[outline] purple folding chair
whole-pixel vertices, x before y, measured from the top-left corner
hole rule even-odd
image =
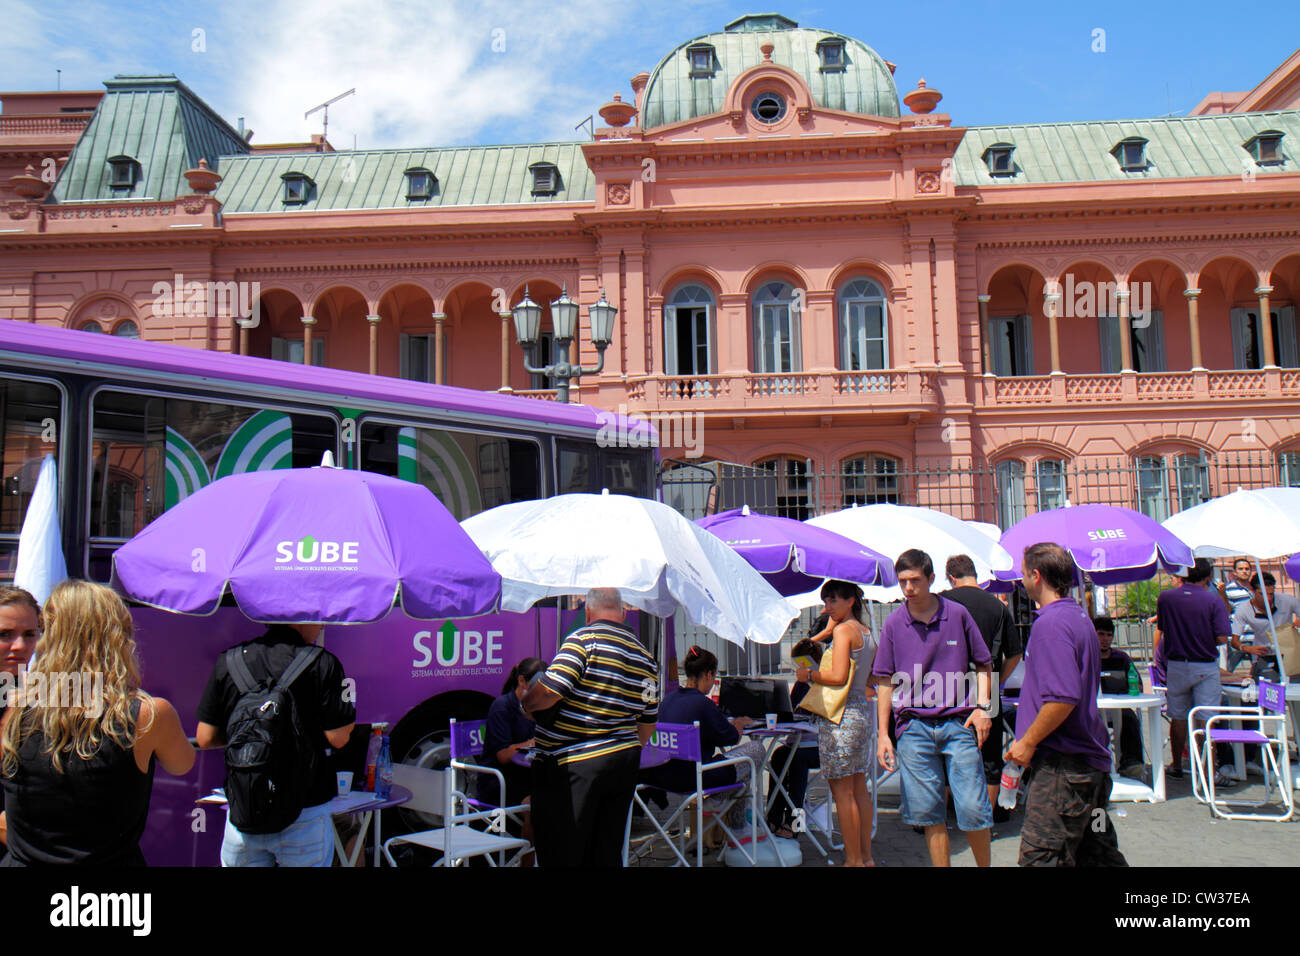
[[[644,789],[665,789],[657,784],[639,784],[633,798],[659,836],[638,847],[637,859],[661,838],[677,858],[674,866],[690,866],[688,855],[691,849],[685,842],[685,825],[679,828],[676,843],[668,831],[685,813],[694,810],[693,843],[697,868],[703,865],[704,818],[710,815],[752,867],[757,865],[757,842],[752,831],[748,846],[725,823],[726,812],[744,795],[744,784],[740,782],[709,788],[704,787],[704,772],[718,768],[745,764],[750,767],[750,780],[756,783],[757,775],[752,760],[746,756],[726,758],[703,764],[699,722],[691,724],[677,724],[660,722],[646,748],[660,751],[670,759],[683,760],[694,764],[695,788],[682,792],[667,790],[668,796],[681,798],[662,825],[641,797]],[[754,831],[767,828],[758,808],[757,785],[751,785],[749,797]],[[704,810],[704,800],[710,797],[719,798],[721,805],[708,811]],[[625,837],[624,866],[628,863],[628,841]],[[626,826],[630,835],[631,812]]]
[[[1258,683],[1258,706],[1206,706],[1193,708],[1189,715],[1194,794],[1199,801],[1209,803],[1212,814],[1227,819],[1266,820],[1280,822],[1288,821],[1293,814],[1292,782],[1289,763],[1289,745],[1286,728],[1285,686],[1260,679]],[[1270,798],[1259,802],[1222,800],[1217,796],[1213,760],[1215,744],[1252,744],[1260,747],[1264,776],[1265,797],[1270,793],[1271,780],[1276,779],[1282,806],[1277,813],[1240,812],[1244,809],[1254,810],[1272,805]],[[1205,723],[1196,727],[1198,712]],[[1227,724],[1238,724],[1238,729],[1230,728]],[[1255,724],[1254,728],[1246,728],[1244,724]]]
[[[525,840],[506,834],[506,820],[520,821],[520,815],[529,808],[525,805],[508,806],[504,776],[496,769],[464,761],[483,754],[485,721],[452,721],[450,725],[451,760],[447,770],[440,772],[403,765],[394,766],[395,781],[411,790],[412,798],[406,805],[409,809],[440,814],[443,819],[443,827],[393,837],[384,843],[383,852],[391,865],[396,865],[390,849],[394,845],[411,843],[439,851],[443,855],[436,865],[449,866],[475,856],[484,857],[490,865],[517,865],[531,845]],[[472,798],[455,786],[457,770],[467,774],[484,773],[495,775],[500,787],[502,806],[494,806]],[[474,825],[487,825],[486,833]]]

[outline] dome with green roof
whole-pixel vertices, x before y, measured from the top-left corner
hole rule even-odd
[[[807,83],[815,106],[865,115],[898,118],[900,98],[889,67],[875,51],[853,38],[830,31],[799,27],[797,23],[779,14],[746,15],[726,25],[724,32],[707,34],[685,42],[668,54],[652,71],[644,91],[641,108],[641,128],[651,129],[720,112],[730,86],[739,75],[763,62],[762,44],[773,44],[772,62],[792,69]]]

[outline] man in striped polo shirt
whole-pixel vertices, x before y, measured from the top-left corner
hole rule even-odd
[[[538,864],[543,867],[604,867],[621,865],[625,825],[639,773],[641,748],[648,742],[656,723],[659,697],[655,662],[625,623],[625,614],[618,589],[601,588],[589,591],[586,598],[586,625],[566,638],[549,667],[522,699],[524,715],[550,710],[537,718],[532,815]]]

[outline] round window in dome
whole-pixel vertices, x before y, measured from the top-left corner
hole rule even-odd
[[[779,93],[768,91],[756,96],[751,106],[751,113],[758,121],[767,124],[773,124],[778,122],[786,115],[786,101]]]

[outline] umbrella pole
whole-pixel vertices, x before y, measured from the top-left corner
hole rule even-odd
[[[1278,662],[1279,676],[1283,684],[1287,683],[1287,673],[1286,666],[1283,660],[1277,638],[1276,629],[1260,562],[1257,556],[1253,556],[1261,593],[1265,599],[1265,615],[1268,621],[1272,642],[1273,653]]]

